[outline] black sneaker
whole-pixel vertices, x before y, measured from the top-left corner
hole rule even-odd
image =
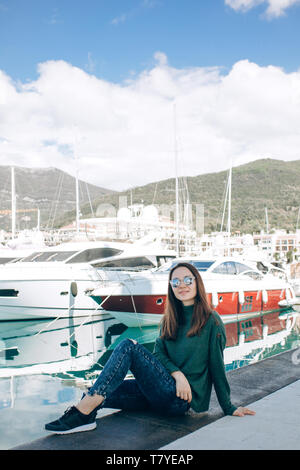
[[[46,430],[57,434],[67,434],[72,433],[92,430],[96,428],[96,420],[97,410],[94,410],[88,415],[81,413],[74,405],[66,410],[61,418],[52,422],[46,424],[45,427]]]

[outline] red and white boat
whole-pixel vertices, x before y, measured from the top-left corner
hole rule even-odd
[[[228,258],[209,259],[195,258],[180,258],[170,261],[160,268],[143,273],[131,274],[125,276],[117,281],[102,282],[102,285],[94,290],[90,294],[100,307],[109,313],[122,323],[130,327],[148,326],[158,324],[162,317],[164,310],[168,285],[168,277],[169,271],[173,265],[181,261],[185,261],[195,265],[202,277],[210,304],[222,317],[225,322],[255,316],[263,312],[269,312],[283,310],[292,306],[297,303],[294,291],[288,281],[270,274],[264,274],[251,266],[252,264],[237,258]]]

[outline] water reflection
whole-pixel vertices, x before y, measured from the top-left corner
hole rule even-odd
[[[76,383],[90,381],[102,369],[113,350],[123,339],[130,338],[137,340],[152,352],[159,329],[159,326],[137,327],[128,327],[105,314],[87,319],[81,318],[59,319],[55,321],[23,321],[0,322],[0,378],[39,374],[47,374],[58,377],[75,380]],[[227,369],[237,368],[285,350],[298,347],[299,341],[299,312],[291,309],[286,311],[268,313],[225,324],[227,341],[224,358]]]
[[[300,314],[293,310],[282,312],[274,312],[262,315],[231,324],[226,325],[227,339],[227,345],[224,354],[224,359],[227,370],[235,369],[264,359],[288,350],[294,349],[300,347]]]
[[[111,353],[119,342],[126,338],[132,338],[152,351],[159,330],[157,326],[138,328],[128,328],[105,313],[89,318],[88,317],[37,321],[23,321],[0,322],[0,404],[1,416],[0,425],[0,449],[6,449],[31,440],[46,434],[43,430],[44,423],[53,419],[70,405],[79,400],[85,387],[91,385],[102,369]],[[298,348],[300,344],[300,313],[292,309],[283,313],[277,312],[268,313],[226,324],[227,342],[224,357],[227,370],[238,368],[284,351]]]
[[[224,360],[227,371],[241,367],[246,365],[266,358],[284,351],[294,349],[300,347],[300,313],[292,309],[281,312],[276,312],[261,314],[254,316],[252,315],[239,321],[227,323],[225,325],[227,340],[226,347],[224,353]],[[129,328],[121,334],[105,353],[106,359],[110,353],[119,342],[128,337],[136,340],[152,351],[157,333],[157,327],[143,327],[142,329],[136,328]]]
[[[69,370],[81,370],[89,368],[96,362],[99,355],[105,348],[105,336],[109,326],[116,321],[106,314],[88,319],[80,318],[59,319],[51,322],[46,320],[40,321],[27,321],[21,322],[17,321],[5,322],[0,322],[1,341],[0,366],[1,364],[0,377],[4,377],[8,375],[22,375],[36,373],[50,373],[63,372]]]

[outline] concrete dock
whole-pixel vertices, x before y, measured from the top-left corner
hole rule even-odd
[[[169,419],[150,412],[132,412],[116,411],[104,416],[105,410],[101,410],[97,418],[97,430],[60,436],[50,435],[11,449],[14,450],[150,450],[161,449],[162,451],[210,449],[286,450],[291,449],[300,450],[300,351],[295,350],[282,353],[253,364],[228,372],[227,376],[231,389],[232,402],[237,406],[248,406],[257,412],[255,416],[236,417],[224,416],[213,391],[209,412],[206,416],[188,415]]]
[[[293,383],[257,401],[250,405],[252,410],[256,412],[255,416],[248,416],[238,419],[236,417],[228,416],[222,418],[207,426],[173,442],[168,445],[163,447],[162,450],[174,450],[178,451],[183,450],[300,450],[300,380]]]

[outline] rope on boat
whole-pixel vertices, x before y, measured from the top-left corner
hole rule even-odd
[[[130,290],[128,285],[123,282],[121,282],[122,285],[126,287],[128,291],[131,298],[132,303],[134,310],[134,311],[138,325],[138,327],[142,332],[142,328],[140,319],[138,318],[138,314],[135,303],[133,294],[132,293]],[[132,281],[132,279],[129,280]]]
[[[105,301],[113,294],[114,290],[108,296],[94,309],[91,314],[86,317],[84,321],[80,324],[77,330],[90,319],[90,317],[94,315],[97,310],[101,308],[104,301]],[[37,333],[33,336],[37,336],[39,335],[43,332],[47,331],[48,328],[58,320],[64,318],[62,317],[64,314],[61,315],[57,316],[55,319],[48,324],[47,324],[45,328],[43,328]],[[76,297],[72,296],[74,300],[72,305],[69,305],[68,312],[68,318],[70,315],[70,311],[73,307],[74,309],[75,302],[75,298]]]
[[[72,336],[79,331],[81,327],[85,325],[95,313],[96,312],[101,308],[103,303],[112,296],[115,290],[118,285],[116,285],[109,295],[106,297],[104,299],[91,314],[84,318],[81,324],[74,331],[69,337],[69,340],[71,340]],[[56,317],[54,320],[47,324],[47,325],[34,335],[35,337],[40,335],[42,333],[47,331],[50,326],[54,324],[57,320],[62,319],[62,315]],[[73,297],[73,304],[69,306],[68,310],[70,316],[70,310],[74,307],[75,301],[75,297]],[[97,361],[93,364],[100,366],[98,367],[102,369],[105,367]],[[72,350],[72,348],[76,349],[76,347],[70,341],[69,345]],[[47,341],[41,341],[45,344],[47,344]]]
[[[135,314],[136,314],[136,319],[139,325],[139,329],[142,331],[141,323],[137,315],[137,311],[133,295],[127,284],[119,281],[120,284],[116,284],[108,296],[106,296],[100,304],[93,310],[91,314],[84,318],[80,325],[74,329],[73,333],[69,337],[69,344],[70,348],[78,349],[72,343],[71,338],[90,320],[92,316],[94,316],[97,311],[102,308],[102,304],[110,298],[114,293],[116,289],[119,285],[126,286],[127,289],[131,298]],[[58,316],[39,331],[34,335],[36,337],[47,331],[50,327],[63,317],[64,314]],[[72,295],[73,304],[69,305],[68,312],[68,318],[70,315],[70,311],[74,308],[75,302],[75,297],[76,296]],[[98,366],[103,371],[104,366],[97,361],[93,364]],[[47,344],[47,341],[41,341]]]

